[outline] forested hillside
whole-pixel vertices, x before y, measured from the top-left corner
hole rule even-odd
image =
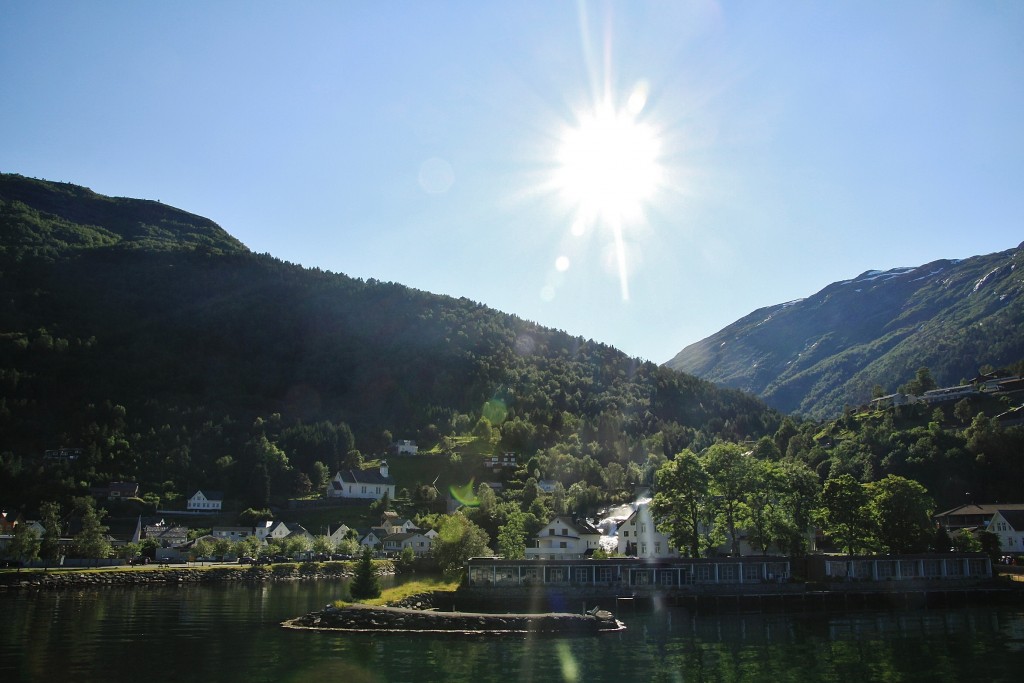
[[[1009,366],[1024,359],[1024,245],[1003,252],[956,261],[938,261],[914,268],[867,272],[851,280],[834,283],[805,299],[757,310],[715,334],[682,350],[666,365],[677,370],[692,373],[716,383],[754,393],[779,410],[817,418],[836,417],[846,405],[866,404],[874,391],[893,392],[912,379],[919,368],[927,365],[939,386],[948,386],[976,376],[982,366]]]
[[[553,448],[576,463],[643,465],[689,448],[703,449],[717,439],[754,439],[777,431],[781,416],[753,397],[654,364],[639,362],[605,345],[551,330],[469,301],[302,267],[250,251],[211,221],[152,201],[104,197],[80,187],[3,174],[0,180],[0,499],[10,506],[71,495],[111,480],[139,480],[143,493],[174,499],[199,486],[219,488],[247,504],[260,505],[322,485],[323,470],[333,471],[353,456],[381,453],[392,436],[436,444],[442,436],[492,429],[494,448],[528,454]],[[84,448],[81,460],[55,465],[42,462],[45,449]]]

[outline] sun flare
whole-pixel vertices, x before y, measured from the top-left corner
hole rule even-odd
[[[629,300],[627,254],[623,230],[644,220],[644,208],[664,185],[660,136],[653,126],[638,119],[646,104],[647,90],[642,83],[631,94],[625,107],[615,108],[610,96],[592,109],[577,113],[575,125],[566,126],[559,138],[552,179],[552,187],[575,213],[572,229],[573,236],[581,237],[593,226],[610,231],[613,240],[615,267],[618,272],[622,300]]]
[[[579,114],[577,125],[563,132],[557,154],[554,183],[564,200],[576,209],[583,220],[625,221],[634,220],[641,215],[644,204],[652,198],[662,182],[659,138],[653,127],[636,119],[635,97],[630,99],[631,106],[618,111],[612,105],[602,105],[592,111]]]

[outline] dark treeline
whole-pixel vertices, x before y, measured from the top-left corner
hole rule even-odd
[[[644,462],[652,449],[665,457],[687,446],[704,447],[718,439],[741,440],[776,432],[782,417],[749,396],[631,358],[606,345],[545,328],[465,299],[438,296],[397,285],[308,269],[251,252],[207,220],[153,202],[103,197],[76,187],[4,175],[0,179],[0,292],[0,427],[4,436],[0,494],[10,505],[82,493],[87,485],[122,479],[139,480],[145,493],[181,495],[198,486],[218,487],[257,505],[322,484],[323,473],[383,450],[392,436],[432,443],[449,434],[467,433],[485,417],[504,448],[527,454],[573,442],[600,464]],[[43,466],[42,452],[60,447],[85,449],[78,462]]]

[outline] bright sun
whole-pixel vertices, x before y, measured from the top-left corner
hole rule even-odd
[[[634,93],[625,109],[618,111],[610,104],[599,105],[597,109],[578,115],[578,124],[563,133],[557,154],[554,184],[565,200],[578,211],[582,219],[614,222],[629,221],[640,216],[644,204],[650,200],[662,182],[662,170],[659,160],[661,150],[658,136],[653,127],[635,119],[647,99],[641,94]]]
[[[611,231],[614,243],[614,252],[623,301],[629,298],[626,250],[623,231],[626,226],[643,220],[643,208],[664,185],[660,136],[651,125],[637,120],[646,103],[646,87],[640,86],[634,90],[625,108],[617,111],[609,96],[592,110],[577,114],[577,125],[565,129],[560,138],[553,178],[553,187],[576,213],[573,232],[579,236],[590,226],[601,226]]]

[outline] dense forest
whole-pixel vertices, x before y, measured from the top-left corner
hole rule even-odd
[[[761,463],[779,463],[782,470],[813,473],[819,484],[845,477],[868,484],[892,475],[920,482],[940,509],[961,503],[1018,501],[1024,472],[1024,427],[1003,425],[993,417],[1014,405],[1009,397],[929,407],[919,405],[848,411],[826,422],[784,416],[748,394],[629,357],[606,345],[548,329],[473,302],[302,267],[250,251],[210,221],[155,202],[99,196],[84,188],[6,175],[0,180],[0,502],[27,508],[46,500],[67,501],[109,481],[138,480],[144,499],[171,503],[199,487],[223,490],[235,509],[283,504],[286,498],[318,490],[335,470],[382,455],[394,439],[414,439],[444,461],[446,471],[479,472],[460,449],[471,440],[479,453],[512,451],[522,456],[498,503],[491,502],[486,488],[474,518],[496,539],[513,506],[534,511],[534,525],[552,510],[595,510],[599,505],[631,499],[635,485],[655,483],[657,471],[681,453],[706,453],[719,442],[739,444]],[[426,504],[435,468],[402,484],[410,498]],[[42,454],[56,448],[83,449],[76,461],[50,462]],[[559,482],[554,496],[541,496],[536,481],[543,478]]]

